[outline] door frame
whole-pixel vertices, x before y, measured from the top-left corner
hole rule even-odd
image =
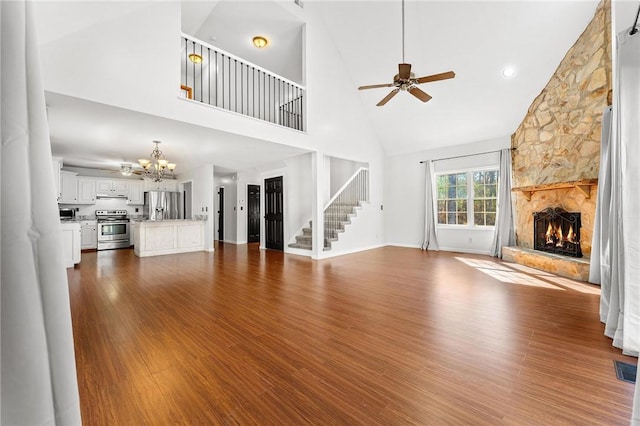
[[[224,186],[218,186],[216,193],[216,199],[217,215],[215,225],[216,231],[214,234],[214,239],[220,242],[224,242]]]
[[[266,188],[267,180],[276,182],[280,182],[280,189],[273,193],[275,196],[275,211],[272,215],[276,217],[280,216],[280,219],[272,219],[269,223],[275,223],[274,232],[270,234],[270,226],[266,225],[266,215],[270,213],[266,201],[264,210],[265,226],[264,230],[265,240],[265,247],[268,249],[276,250],[284,252],[285,242],[284,234],[285,222],[284,191],[285,192],[283,176],[277,176],[270,178],[266,178],[264,182],[265,190],[264,188],[265,200],[266,200],[268,193]],[[274,239],[271,247],[266,245],[266,238],[268,237],[276,238]],[[281,214],[277,213],[277,208],[281,208]],[[277,222],[280,221],[280,228],[277,227]],[[278,196],[279,193],[280,201],[277,200]],[[276,242],[280,238],[280,243]]]
[[[260,175],[261,196],[260,200],[261,206],[265,206],[265,196],[264,185],[265,179],[267,179],[281,176],[283,180],[283,216],[285,217],[283,225],[284,239],[283,238],[284,252],[287,252],[290,235],[286,220],[287,212],[287,193],[286,188],[288,177],[287,168],[280,168],[265,172]],[[260,245],[260,249],[266,249],[265,236],[266,232],[266,228],[264,214],[265,214],[264,210],[261,210],[261,226]]]
[[[260,217],[263,211],[261,207],[262,187],[260,184],[252,184],[248,183],[246,187],[247,195],[247,210],[246,214],[247,218],[247,243],[261,242],[260,241],[262,233],[262,222],[260,221]],[[251,206],[250,187],[256,187],[258,191],[257,208],[258,206],[258,236],[257,240],[251,240],[250,235],[250,220]]]

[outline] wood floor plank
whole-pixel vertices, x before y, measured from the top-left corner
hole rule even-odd
[[[274,251],[262,251],[255,245],[217,245],[215,252],[137,258],[131,249],[83,253],[82,262],[68,272],[82,415],[86,425],[175,424],[265,425],[342,424],[390,425],[505,424],[629,424],[634,386],[616,379],[612,360],[636,363],[636,359],[623,356],[604,335],[599,319],[597,287],[522,268],[483,256],[389,247],[318,261]]]

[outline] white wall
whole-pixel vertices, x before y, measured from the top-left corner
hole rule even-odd
[[[45,90],[90,100],[263,140],[302,148],[326,155],[370,164],[371,204],[382,205],[384,152],[363,111],[361,102],[340,56],[312,2],[305,3],[305,9],[298,12],[307,20],[303,49],[306,55],[304,69],[307,91],[306,102],[307,134],[210,107],[180,99],[180,2],[147,2],[120,14],[118,3],[96,2],[78,7],[74,3],[57,2],[48,6],[56,16],[57,27],[64,28],[66,18],[76,31],[62,32],[59,37],[48,37],[40,47]],[[383,231],[383,212],[375,208],[368,233],[371,239],[354,242],[352,249],[369,246]],[[300,185],[312,182],[313,192],[324,193],[326,180],[322,175],[320,180],[310,176],[311,171],[294,168],[292,173],[306,176]],[[288,224],[289,229],[299,228],[304,220],[297,206],[308,204],[301,199],[287,216],[294,221]],[[206,192],[210,200],[214,196],[213,182]],[[38,24],[47,19],[47,14],[38,13]],[[78,20],[92,23],[86,27],[77,24]],[[77,61],[78,51],[83,52],[83,61]],[[207,158],[202,160],[212,164],[215,159]],[[290,9],[299,8],[291,2]]]
[[[328,157],[329,161],[329,170],[330,174],[329,185],[330,185],[329,192],[330,196],[325,201],[329,201],[330,198],[334,196],[337,192],[358,169],[362,167],[368,167],[368,164],[361,162],[334,157]]]
[[[436,159],[487,152],[510,147],[510,136],[498,139],[478,142],[398,156],[387,157],[385,167],[384,203],[385,217],[385,240],[387,244],[412,247],[420,247],[422,243],[424,223],[424,199],[425,165],[420,163],[421,160]],[[438,227],[437,231],[439,246],[444,250],[489,254],[493,234],[493,230],[466,228],[454,228]],[[440,161],[435,163],[436,170],[443,172],[448,170],[452,171],[487,165],[492,162],[499,166],[499,156],[493,154]]]
[[[209,164],[180,174],[178,179],[182,182],[187,181],[192,181],[192,211],[194,215],[207,215],[207,220],[205,226],[205,249],[213,252],[213,242],[214,222],[216,218],[214,207],[213,185],[214,173],[213,165]]]

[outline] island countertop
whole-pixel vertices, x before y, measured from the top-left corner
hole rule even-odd
[[[133,233],[134,237],[134,251],[135,255],[142,257],[198,251],[204,251],[204,237],[205,221],[201,220],[181,219],[157,220],[141,220],[137,219],[131,222],[134,229]]]

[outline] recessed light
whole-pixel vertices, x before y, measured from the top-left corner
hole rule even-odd
[[[259,48],[263,48],[268,44],[268,40],[265,37],[261,36],[257,36],[253,37],[252,41],[255,47]]]
[[[503,77],[507,78],[511,78],[515,76],[516,75],[516,71],[515,67],[511,66],[507,66],[503,68],[502,73]]]

